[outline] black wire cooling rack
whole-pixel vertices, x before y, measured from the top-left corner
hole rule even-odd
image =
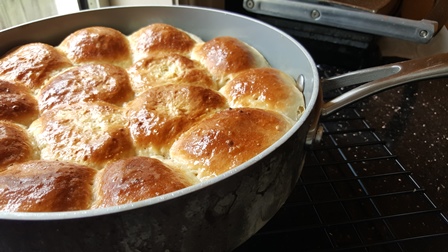
[[[448,251],[448,220],[427,195],[397,158],[369,125],[366,119],[359,112],[355,105],[346,108],[322,120],[324,135],[320,144],[307,152],[307,160],[298,184],[287,202],[272,220],[253,237],[236,251],[366,251],[371,252],[396,251]]]

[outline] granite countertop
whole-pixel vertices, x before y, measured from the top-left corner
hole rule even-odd
[[[414,82],[379,93],[363,100],[361,111],[371,125],[375,129],[382,140],[386,141],[387,145],[406,169],[411,172],[412,176],[421,187],[427,190],[427,194],[437,207],[441,208],[444,214],[448,217],[448,88],[448,77]]]
[[[396,155],[404,168],[412,173],[411,175],[422,188],[426,189],[429,198],[448,216],[448,67],[446,77],[413,82],[384,91],[360,101],[362,112],[369,122],[371,127],[375,129],[381,139],[386,142],[392,153]],[[403,60],[426,57],[441,53],[448,53],[448,29],[444,26],[439,33],[427,44],[419,44],[387,38],[379,39],[378,44],[382,57],[380,65]]]

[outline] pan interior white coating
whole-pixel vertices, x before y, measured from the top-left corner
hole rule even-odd
[[[175,192],[134,203],[100,209],[77,211],[42,213],[8,212],[0,212],[0,219],[40,220],[81,218],[125,211],[158,203],[166,200],[170,200],[206,187],[211,184],[224,179],[246,168],[277,148],[295,133],[301,127],[315,105],[318,96],[319,82],[317,70],[313,60],[305,48],[288,35],[278,29],[257,20],[240,15],[218,10],[186,6],[130,6],[128,7],[113,7],[87,11],[44,19],[0,31],[0,56],[17,45],[32,42],[43,42],[56,45],[66,36],[78,29],[95,25],[100,25],[114,28],[128,34],[142,27],[152,23],[161,22],[173,25],[198,36],[204,40],[208,40],[218,36],[234,36],[251,45],[261,52],[273,67],[280,69],[297,79],[300,74],[304,77],[303,93],[305,97],[306,109],[302,116],[289,132],[268,149],[245,163],[217,177]]]

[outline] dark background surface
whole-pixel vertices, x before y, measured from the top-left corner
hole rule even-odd
[[[427,190],[429,195],[435,202],[438,207],[443,208],[445,214],[448,214],[448,69],[447,77],[416,82],[384,91],[360,101],[361,111],[371,125],[397,156],[400,161],[412,174],[420,185]],[[318,65],[324,64],[342,68],[344,72],[400,61],[406,59],[383,58],[377,46],[376,37],[368,34],[337,30],[331,28],[295,22],[283,19],[254,15],[244,10],[242,6],[242,1],[226,1],[226,9],[256,18],[276,26],[296,38],[311,54]],[[356,41],[356,46],[340,39],[349,37]],[[334,40],[331,44],[323,41],[331,38],[328,36],[333,36]]]
[[[377,136],[379,142],[387,148],[394,160],[404,171],[395,170],[395,163],[380,161],[385,166],[377,166],[375,161],[367,162],[366,167],[372,166],[372,179],[362,177],[358,180],[347,173],[342,177],[322,179],[315,174],[316,167],[322,167],[325,171],[333,169],[331,163],[338,163],[338,157],[334,160],[322,160],[310,155],[297,188],[290,200],[274,219],[255,236],[241,247],[237,251],[256,251],[262,248],[293,251],[444,251],[448,245],[448,225],[446,219],[448,211],[448,72],[447,77],[414,82],[384,91],[362,100],[353,105],[359,114]],[[386,58],[382,57],[374,36],[346,31],[339,31],[326,27],[292,22],[288,20],[262,16],[255,16],[243,10],[240,1],[226,1],[227,8],[233,11],[254,17],[278,27],[293,36],[306,47],[321,68],[333,68],[337,71],[326,71],[326,77],[369,67],[400,61],[406,59]],[[369,181],[376,181],[374,186],[381,188],[378,192],[358,199],[340,194],[333,197],[329,195],[338,190],[338,185],[365,185]],[[339,119],[350,115],[352,111],[345,108],[337,113],[335,122],[344,130],[344,121]],[[373,202],[373,206],[394,208],[392,212],[382,211],[369,212],[362,206],[369,206]],[[356,41],[357,46],[341,40],[347,36]],[[347,172],[345,164],[336,164],[337,170]],[[330,35],[335,37],[332,43],[322,42],[331,39]],[[343,141],[350,142],[350,132]],[[352,206],[356,206],[356,211],[350,213]],[[379,204],[382,199],[387,206]],[[401,194],[407,199],[401,201]],[[331,118],[328,126],[333,124]],[[324,163],[317,166],[316,162]],[[286,249],[286,244],[292,247]],[[414,189],[416,194],[412,195]]]
[[[419,184],[426,189],[429,196],[444,213],[448,215],[448,87],[448,78],[435,79],[415,82],[407,85],[382,92],[367,99],[362,102],[362,111],[371,124],[393,152],[397,155],[401,163],[408,169]]]
[[[447,107],[444,101],[448,94],[448,78],[443,78],[412,83],[391,89],[345,107],[321,119],[324,130],[322,141],[308,151],[306,162],[300,180],[289,199],[274,217],[252,238],[237,249],[237,251],[383,251],[398,252],[445,251],[448,246],[447,195],[446,181],[447,175]],[[319,70],[327,68],[319,66]]]

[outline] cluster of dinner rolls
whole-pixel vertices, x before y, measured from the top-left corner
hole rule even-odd
[[[269,147],[289,130],[304,110],[303,96],[292,77],[270,66],[264,57],[253,47],[234,37],[223,36],[204,41],[195,35],[163,23],[154,23],[127,35],[108,27],[89,27],[72,32],[57,46],[37,42],[26,44],[13,49],[0,58],[0,210],[30,212],[72,211],[107,207],[139,201],[178,190],[217,176],[245,162]]]

